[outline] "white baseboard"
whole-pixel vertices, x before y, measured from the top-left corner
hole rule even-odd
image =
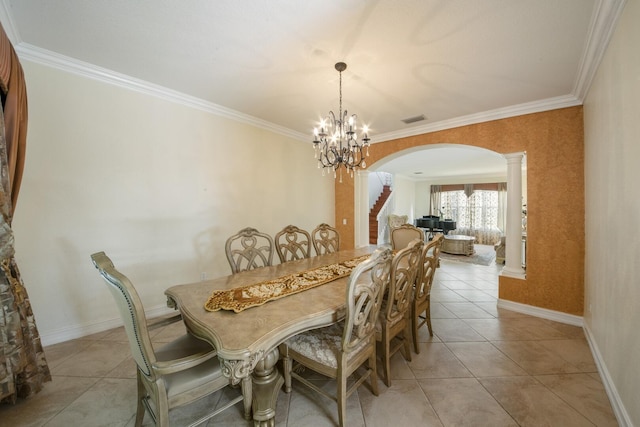
[[[81,338],[86,336],[118,327],[123,325],[122,319],[118,317],[95,323],[82,325],[75,325],[55,330],[41,334],[40,338],[43,346],[46,346],[74,339]],[[173,313],[176,311],[164,305],[160,305],[145,311],[145,315],[149,319]]]
[[[621,400],[614,383],[603,360],[600,352],[593,335],[587,324],[582,327],[584,331],[601,378],[612,407],[615,416],[620,427],[633,427],[633,424],[629,415]]]
[[[554,321],[575,326],[583,327],[583,317],[556,311],[528,305],[506,300],[499,299],[497,303],[498,307],[521,313]]]
[[[585,323],[583,317],[532,306],[505,300],[499,299],[497,305],[498,307],[542,318],[576,326],[582,327],[590,347],[592,354],[611,404],[615,416],[620,427],[633,427],[630,417],[621,400],[614,383],[607,369],[591,331]]]

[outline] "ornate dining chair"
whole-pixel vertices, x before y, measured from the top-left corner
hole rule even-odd
[[[421,229],[410,224],[403,224],[398,227],[392,229],[390,238],[393,250],[399,250],[407,247],[412,240],[417,239],[423,241],[425,240],[424,231]]]
[[[314,248],[317,255],[322,255],[328,253],[333,253],[339,251],[340,247],[340,236],[337,230],[324,222],[314,229],[311,235]]]
[[[309,258],[311,254],[311,237],[308,232],[293,225],[289,225],[275,235],[275,239],[276,251],[282,263],[289,261],[307,258]]]
[[[390,214],[388,217],[388,223],[390,230],[391,230],[400,226],[407,223],[408,219],[408,215],[402,215]]]
[[[436,261],[436,267],[440,267],[440,256],[441,250],[444,240],[444,234],[440,233],[439,233],[434,236],[434,237],[430,243],[436,242],[435,243],[432,250],[433,254],[433,255]]]
[[[233,274],[243,271],[249,270],[260,267],[272,265],[274,242],[270,235],[260,232],[254,228],[247,227],[241,230],[236,234],[227,239],[224,249]]]
[[[107,284],[114,298],[122,318],[134,360],[137,366],[137,408],[135,426],[141,426],[146,408],[156,426],[169,426],[169,409],[188,404],[213,393],[229,385],[229,379],[222,375],[221,366],[216,350],[208,343],[198,339],[187,333],[155,350],[150,340],[149,329],[154,326],[162,326],[182,319],[179,315],[156,324],[148,325],[141,301],[134,287],[127,277],[117,271],[108,256],[103,252],[91,254],[92,261]],[[244,417],[250,419],[251,399],[251,380],[241,382],[242,395],[236,397],[221,407],[194,422],[191,426],[198,425],[239,402],[244,400]]]
[[[346,312],[344,321],[322,328],[307,331],[286,340],[280,347],[283,360],[285,383],[285,392],[290,392],[292,377],[319,393],[337,402],[339,425],[345,425],[346,405],[347,398],[368,378],[374,395],[378,396],[378,389],[376,359],[375,323],[378,316],[385,290],[389,282],[392,256],[390,250],[378,248],[369,259],[359,264],[350,274],[346,295]],[[315,385],[297,373],[297,366],[303,366],[328,377],[336,379],[337,385],[337,393],[333,395]],[[352,384],[347,390],[347,378],[367,362],[366,369]]]
[[[421,326],[427,324],[430,335],[433,336],[430,314],[430,293],[437,265],[439,254],[439,248],[442,242],[442,238],[437,238],[444,235],[440,234],[430,242],[424,246],[421,252],[420,262],[415,282],[411,307],[411,321],[414,350],[418,355],[420,352],[418,341],[418,331]]]
[[[413,239],[407,247],[397,252],[393,259],[391,267],[391,276],[387,294],[384,300],[376,325],[376,339],[381,349],[380,355],[383,363],[384,373],[384,381],[387,386],[391,385],[390,374],[390,358],[399,350],[403,350],[405,360],[411,361],[411,351],[410,347],[411,333],[411,325],[409,317],[411,305],[413,289],[419,265],[421,251],[425,242],[419,239]]]

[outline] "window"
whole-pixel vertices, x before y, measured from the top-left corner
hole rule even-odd
[[[455,191],[443,191],[441,195],[442,215],[446,218],[452,219],[457,222],[457,227],[454,233],[468,235],[476,237],[476,243],[483,244],[493,244],[500,238],[501,232],[498,227],[498,219],[500,210],[499,205],[499,195],[498,191],[490,190],[476,190],[468,197],[464,190],[459,190]]]

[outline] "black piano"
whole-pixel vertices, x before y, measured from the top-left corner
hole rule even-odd
[[[456,229],[456,222],[450,219],[445,219],[441,220],[439,216],[431,215],[427,215],[420,218],[415,219],[416,227],[423,228],[428,233],[441,232],[446,235],[450,231]]]

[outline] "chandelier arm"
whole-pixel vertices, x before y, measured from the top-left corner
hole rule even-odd
[[[321,122],[320,129],[314,129],[315,138],[313,142],[315,155],[318,159],[318,167],[322,167],[324,176],[324,168],[333,168],[335,178],[339,168],[340,170],[340,182],[342,182],[342,175],[341,168],[345,168],[352,178],[354,170],[359,167],[366,168],[365,157],[363,147],[368,147],[370,140],[367,133],[367,128],[363,126],[361,142],[359,144],[356,132],[357,128],[357,114],[349,115],[347,109],[343,110],[342,73],[347,67],[345,63],[340,62],[334,65],[339,74],[339,105],[338,116],[332,110]]]

